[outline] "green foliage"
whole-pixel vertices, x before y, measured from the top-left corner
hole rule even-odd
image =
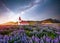
[[[32,37],[33,33],[32,35],[31,31],[26,31],[26,35],[30,37]]]
[[[14,40],[10,40],[12,41],[8,41],[8,43],[14,43]]]
[[[33,31],[33,29],[31,29],[27,26],[22,27],[25,29],[23,30]]]
[[[0,32],[0,34],[4,35],[8,35],[12,32],[9,30],[5,30],[7,31]]]
[[[36,35],[40,38],[44,36],[46,34],[43,32]]]
[[[58,34],[56,34],[52,32],[47,32],[47,35],[53,39],[58,36],[56,35]]]

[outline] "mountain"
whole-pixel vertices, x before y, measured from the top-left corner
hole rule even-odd
[[[19,23],[17,22],[9,22],[1,24],[0,25],[17,25]]]
[[[47,24],[52,23],[60,23],[60,21],[55,19],[50,19],[52,18],[40,21],[27,21],[30,25],[31,24],[44,24],[49,23]],[[6,22],[8,23],[0,24],[1,25],[17,25],[19,23],[17,22]],[[25,21],[25,22],[26,22],[26,21]]]
[[[52,18],[44,20],[43,20],[39,23],[60,23],[60,21],[55,19],[50,19]]]

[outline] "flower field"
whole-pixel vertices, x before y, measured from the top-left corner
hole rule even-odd
[[[60,30],[59,32],[56,28],[48,26],[20,26],[14,25],[16,26],[0,26],[0,43],[60,43]]]

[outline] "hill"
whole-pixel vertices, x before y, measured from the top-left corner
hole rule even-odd
[[[60,23],[60,21],[55,19],[50,19],[52,18],[44,20],[43,20],[39,23]]]
[[[45,19],[47,20],[37,21],[26,21],[29,22],[30,25],[31,23],[34,24],[44,24],[49,23],[47,24],[52,23],[60,23],[60,21],[55,19]],[[6,22],[8,23],[0,24],[1,25],[17,25],[19,23],[17,22]]]
[[[1,24],[0,25],[17,25],[19,23],[15,22],[9,22]]]

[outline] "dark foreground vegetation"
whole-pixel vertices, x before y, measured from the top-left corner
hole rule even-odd
[[[0,43],[60,43],[60,30],[59,32],[56,28],[48,26],[23,26],[13,25],[7,26],[9,25],[5,26],[0,26]]]

